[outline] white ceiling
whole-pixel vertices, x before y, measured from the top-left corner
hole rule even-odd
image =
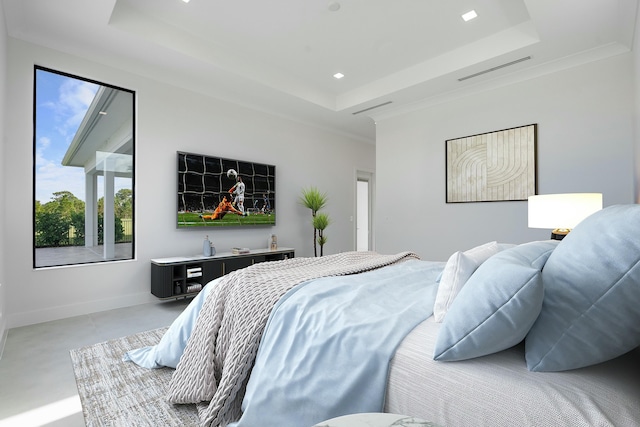
[[[450,97],[629,51],[632,43],[638,0],[234,0],[192,0],[187,4],[179,0],[2,0],[9,36],[84,57],[191,90],[338,131],[366,141],[375,142],[374,119],[437,102]],[[458,79],[527,57],[531,58],[463,81]],[[465,24],[460,15],[474,8],[479,16]],[[338,71],[346,75],[339,81],[331,76]],[[352,113],[386,104],[357,115]]]

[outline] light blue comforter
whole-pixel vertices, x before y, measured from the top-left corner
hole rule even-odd
[[[356,275],[318,279],[304,283],[292,289],[274,307],[266,327],[242,405],[243,415],[240,421],[230,425],[237,427],[274,426],[310,426],[327,419],[356,412],[380,412],[383,408],[389,362],[402,339],[420,322],[431,316],[437,288],[436,279],[445,263],[411,260],[400,264]]]
[[[292,289],[276,304],[267,323],[242,405],[244,414],[240,421],[229,426],[242,427],[311,426],[323,420],[351,413],[381,411],[384,403],[388,365],[399,343],[420,322],[431,316],[437,288],[436,280],[445,265],[441,262],[410,260],[403,263],[356,275],[322,278],[303,283]],[[130,351],[122,358],[148,368],[176,367],[196,322],[201,307],[210,292],[215,288],[217,279],[208,284],[173,323],[157,345]]]
[[[157,345],[144,347],[128,351],[123,357],[122,361],[131,361],[142,367],[153,369],[165,367],[169,367],[175,369],[182,355],[197,320],[198,315],[209,293],[213,290],[219,278],[208,283],[204,288],[189,304],[170,326]]]

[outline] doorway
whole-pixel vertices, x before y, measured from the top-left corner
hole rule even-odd
[[[355,224],[356,240],[356,251],[368,251],[373,250],[372,225],[373,188],[373,175],[371,172],[357,171],[356,192],[356,220]]]

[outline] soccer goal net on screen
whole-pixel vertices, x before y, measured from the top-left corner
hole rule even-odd
[[[244,207],[247,212],[265,212],[275,210],[275,166],[250,162],[227,159],[187,153],[178,153],[178,211],[185,212],[212,212],[224,198],[233,202],[234,194],[228,192],[241,180],[244,184]]]

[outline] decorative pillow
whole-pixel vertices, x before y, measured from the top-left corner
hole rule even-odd
[[[434,320],[441,323],[447,311],[466,282],[480,265],[489,258],[500,251],[498,243],[494,241],[468,250],[464,252],[457,251],[449,258],[441,275],[434,305]]]
[[[528,369],[532,371],[561,371],[579,368],[607,361],[640,346],[640,205],[615,205],[594,213],[579,224],[565,238],[548,260],[542,274],[545,291],[544,303],[539,317],[526,338],[525,352]]]
[[[493,256],[479,267],[460,292],[450,308],[439,331],[434,350],[434,359],[441,361],[452,361],[468,359],[483,356],[509,348],[523,340],[539,314],[544,295],[541,277],[541,271],[549,256],[558,245],[558,241],[542,241],[523,244],[501,252]]]

